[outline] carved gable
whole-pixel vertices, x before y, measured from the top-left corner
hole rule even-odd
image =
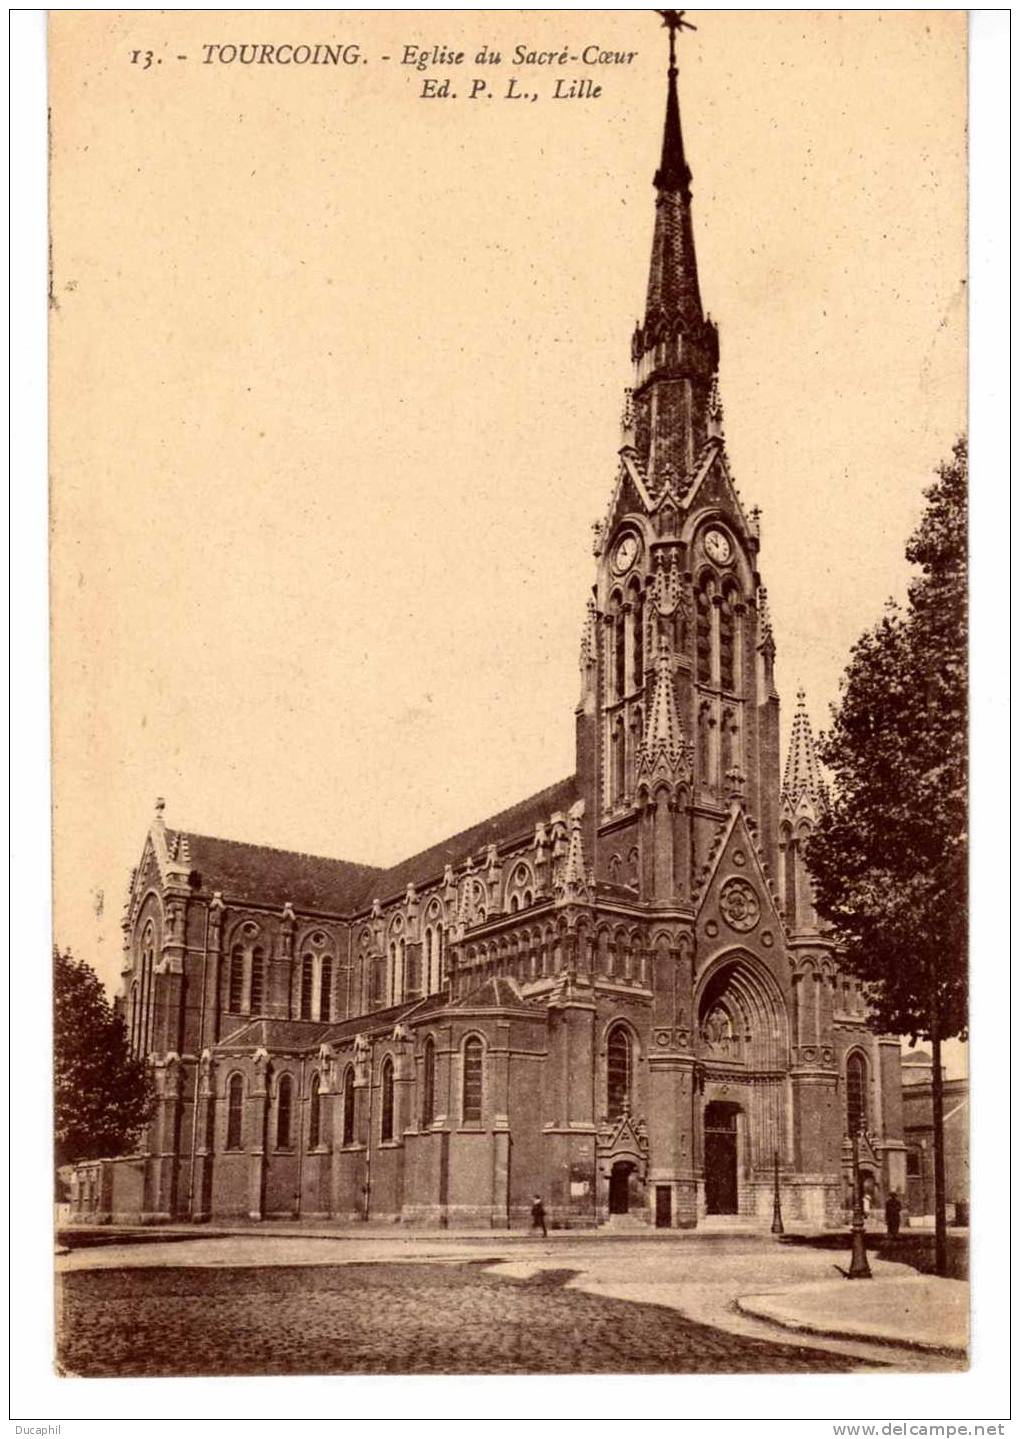
[[[757,951],[774,961],[784,950],[784,932],[777,904],[754,839],[742,810],[735,805],[729,819],[721,829],[700,881],[696,898],[699,945],[706,952],[738,944]]]

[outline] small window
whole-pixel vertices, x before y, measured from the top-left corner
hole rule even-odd
[[[314,957],[307,952],[302,958],[300,1000],[300,1019],[312,1019],[312,1007],[314,976]]]
[[[320,1079],[317,1074],[313,1076],[311,1087],[309,1111],[309,1149],[315,1149],[319,1147],[321,1140],[321,1110]]]
[[[371,995],[370,1002],[373,1007],[377,1008],[383,1005],[385,992],[386,962],[384,957],[380,956],[372,962],[371,981]]]
[[[464,1122],[475,1123],[480,1122],[482,1118],[483,1049],[482,1041],[475,1036],[471,1036],[465,1041],[463,1053],[462,1117]]]
[[[866,1065],[863,1056],[855,1052],[847,1058],[846,1071],[847,1132],[851,1136],[865,1132],[867,1128],[866,1084],[867,1080]]]
[[[227,1150],[239,1150],[242,1146],[243,1088],[243,1079],[238,1073],[231,1077],[228,1086],[228,1100],[226,1146]]]
[[[321,961],[319,989],[320,993],[319,1018],[323,1021],[329,1021],[332,1016],[332,959],[328,956],[324,956]]]
[[[280,1078],[277,1095],[277,1136],[276,1141],[278,1149],[287,1149],[291,1147],[292,1137],[292,1079],[288,1074]]]
[[[240,946],[235,946],[232,951],[229,974],[229,984],[228,1009],[234,1013],[241,1013],[243,1006],[244,982],[244,952]]]
[[[422,1076],[422,1097],[421,1120],[423,1128],[430,1128],[434,1121],[435,1107],[435,1044],[431,1037],[426,1042],[424,1049]]]
[[[381,1081],[381,1137],[382,1143],[392,1141],[394,1136],[394,1074],[392,1060],[387,1057],[384,1061],[382,1068]]]
[[[421,960],[420,947],[416,945],[407,946],[405,954],[405,997],[415,997],[419,994],[421,987]]]
[[[342,1144],[349,1145],[354,1143],[355,1098],[354,1079],[354,1072],[353,1068],[348,1068],[345,1074],[343,1092],[342,1129]]]
[[[920,1151],[916,1149],[908,1149],[906,1153],[906,1173],[908,1178],[919,1179],[922,1177],[922,1157]]]
[[[252,950],[251,963],[251,985],[250,1008],[251,1013],[257,1015],[262,1014],[265,1003],[265,956],[262,947],[257,947]]]
[[[607,1115],[610,1120],[617,1120],[622,1116],[630,1098],[631,1074],[631,1048],[628,1034],[622,1026],[617,1026],[610,1033],[607,1046]]]

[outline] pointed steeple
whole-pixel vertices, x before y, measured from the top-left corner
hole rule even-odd
[[[817,813],[826,806],[826,793],[815,750],[813,733],[806,706],[806,692],[801,688],[798,693],[784,778],[782,796],[784,804],[794,810],[805,804]]]
[[[659,493],[665,473],[684,478],[692,475],[695,459],[709,436],[708,398],[718,362],[718,333],[702,309],[691,213],[691,173],[684,150],[677,85],[676,34],[680,28],[692,28],[682,18],[683,12],[663,11],[670,34],[670,58],[660,164],[655,174],[656,202],[655,223],[643,321],[635,330],[631,347],[635,370],[633,390],[633,443],[653,495]]]
[[[685,24],[682,19],[682,12],[662,12],[666,18],[664,22],[670,29],[670,62],[668,72],[667,104],[660,166],[654,178],[654,185],[661,190],[674,190],[684,192],[689,199],[691,174],[685,159],[676,82],[678,73],[676,62],[676,31],[682,24],[686,28],[694,28]]]
[[[670,653],[664,640],[660,645],[652,698],[646,717],[645,730],[637,761],[637,780],[649,782],[660,776],[674,782],[687,778],[690,772],[692,748],[684,732],[677,705]]]
[[[644,350],[654,344],[661,333],[671,331],[679,325],[691,332],[704,324],[699,287],[691,215],[691,172],[684,153],[677,88],[677,69],[675,61],[674,33],[671,29],[671,47],[666,110],[660,166],[653,178],[658,197],[642,339]]]

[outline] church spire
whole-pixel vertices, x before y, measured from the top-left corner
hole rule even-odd
[[[685,156],[677,88],[676,33],[678,28],[694,28],[682,19],[682,12],[661,12],[670,31],[670,62],[668,72],[666,109],[660,163],[653,182],[657,191],[656,218],[645,310],[643,333],[646,348],[655,343],[660,331],[681,325],[689,330],[699,327],[703,322],[691,217],[691,172]]]
[[[676,32],[678,28],[695,28],[683,20],[683,12],[663,11],[664,21],[670,32],[670,62],[668,72],[667,106],[660,167],[655,176],[654,183],[657,189],[681,191],[689,198],[691,173],[685,159],[676,82],[678,73],[676,62]]]
[[[636,328],[631,345],[635,369],[633,391],[634,447],[651,494],[656,494],[670,475],[680,480],[692,474],[695,460],[709,436],[708,400],[718,361],[718,336],[714,325],[704,315],[700,293],[691,214],[691,172],[685,156],[677,86],[676,39],[680,29],[694,29],[679,11],[661,11],[670,39],[665,118],[659,166],[654,177],[656,193],[655,222],[643,321]]]
[[[783,803],[795,810],[803,800],[817,812],[825,807],[826,795],[815,750],[813,734],[806,706],[805,692],[802,687],[797,693],[797,707],[794,717],[783,785]]]

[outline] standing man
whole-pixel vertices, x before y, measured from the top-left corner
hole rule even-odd
[[[888,1196],[885,1206],[885,1216],[888,1235],[893,1239],[897,1238],[900,1228],[902,1204],[897,1194],[894,1190]]]
[[[531,1208],[532,1222],[532,1229],[541,1228],[543,1238],[547,1238],[547,1230],[544,1206],[540,1196],[536,1194]]]

